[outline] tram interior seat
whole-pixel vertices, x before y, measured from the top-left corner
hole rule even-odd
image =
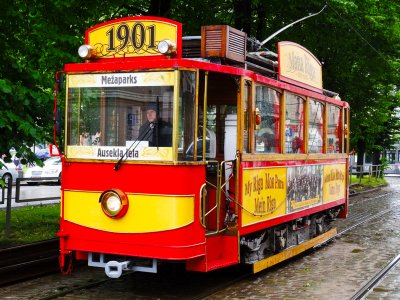
[[[207,128],[206,131],[206,160],[212,160],[216,158],[216,137],[215,133],[211,130]],[[203,139],[201,135],[199,133],[199,137],[197,139],[197,160],[202,160]],[[190,146],[188,148],[186,152],[187,157],[193,157],[194,153],[194,143],[192,142]],[[202,135],[202,129],[200,126],[199,131]]]

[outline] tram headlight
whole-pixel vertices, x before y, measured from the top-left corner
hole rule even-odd
[[[169,40],[163,40],[159,42],[158,47],[158,51],[162,54],[166,54],[168,55],[177,53],[176,52],[176,44],[173,42]]]
[[[95,49],[90,45],[88,45],[84,44],[86,45],[81,45],[78,49],[78,53],[81,58],[85,59],[89,59],[95,57]]]
[[[128,198],[123,192],[117,189],[109,190],[102,193],[99,200],[103,211],[108,217],[116,219],[122,217],[126,214],[129,205]]]

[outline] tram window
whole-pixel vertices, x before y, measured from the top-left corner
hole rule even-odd
[[[207,128],[206,131],[206,160],[213,159],[215,159],[216,155],[216,137],[215,132]],[[197,160],[202,160],[203,156],[203,137],[202,139],[203,131],[203,127],[199,125],[199,129],[197,141]],[[187,159],[188,158],[193,158],[194,154],[194,143],[192,142],[186,152]]]
[[[207,128],[208,128],[213,131],[216,132],[217,126],[221,124],[217,124],[217,106],[215,105],[208,105],[207,108],[207,112],[206,116],[207,122]]]
[[[69,96],[70,104],[69,102],[68,121],[68,144],[72,145],[91,146],[96,138],[95,139],[96,133],[100,134],[100,107],[99,102],[101,98],[101,88],[86,88],[84,89],[70,89]]]
[[[220,107],[217,107],[217,105],[208,105],[207,108],[206,119],[207,125],[206,132],[207,138],[206,136],[207,141],[210,137],[211,144],[210,145],[210,149],[209,149],[207,144],[206,153],[206,159],[215,159],[216,157],[216,153],[217,145],[218,143],[218,149],[220,149],[223,144],[223,139],[221,142],[221,135],[219,135],[220,139],[217,141],[216,135],[217,131],[217,128],[221,129],[221,122],[218,118],[220,110]],[[214,142],[212,142],[212,139],[214,139]],[[201,127],[203,125],[201,122]],[[203,120],[200,121],[202,122]]]
[[[251,103],[250,98],[251,100],[251,83],[247,80],[244,85],[244,92],[243,90],[244,96],[244,101],[243,105],[244,109],[244,118],[243,139],[243,153],[248,153],[249,151],[249,133],[250,125],[251,119],[250,121],[249,115]]]
[[[304,153],[304,99],[297,95],[290,93],[286,93],[285,102],[285,113],[286,117],[285,122],[285,153]]]
[[[180,78],[180,93],[179,97],[180,101],[179,105],[178,136],[178,160],[194,160],[194,153],[193,155],[195,124],[195,107],[196,85],[196,73],[191,71],[182,71]],[[191,147],[193,150],[190,150]]]
[[[328,109],[328,115],[327,144],[327,152],[330,153],[340,153],[342,148],[341,145],[341,112],[340,108],[329,104]]]
[[[172,142],[172,116],[173,86],[147,86],[145,87],[123,87],[70,89],[69,94],[68,143],[70,145],[93,146],[124,146],[137,139],[142,140],[140,137],[140,126],[147,121],[146,111],[150,104],[155,108],[158,102],[159,124],[164,124],[163,128],[160,128],[159,147],[171,146]],[[164,129],[169,126],[169,130]]]
[[[255,153],[280,153],[280,125],[280,94],[276,91],[265,86],[256,86],[256,107],[258,110],[261,117],[261,123],[255,131]]]
[[[343,141],[344,145],[343,150],[345,153],[348,153],[349,149],[349,109],[345,107],[343,115],[344,117],[344,134]]]
[[[313,99],[309,99],[309,115],[308,120],[309,118],[308,129],[308,153],[323,153],[323,122],[324,108],[323,104]]]
[[[152,94],[147,97],[146,101],[142,103],[141,110],[143,115],[141,123],[138,131],[133,130],[136,134],[127,135],[132,136],[141,141],[147,141],[150,147],[172,147],[172,91],[161,91],[154,95]],[[123,106],[123,110],[125,111],[124,115],[128,115],[128,120],[131,109],[130,107]],[[131,125],[127,123],[128,133],[132,130]]]

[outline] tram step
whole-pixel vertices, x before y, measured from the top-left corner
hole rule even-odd
[[[206,238],[206,248],[205,255],[195,259],[188,261],[186,265],[186,269],[190,271],[207,272],[239,263],[239,253],[237,236],[229,236],[225,235],[223,236],[214,236]]]

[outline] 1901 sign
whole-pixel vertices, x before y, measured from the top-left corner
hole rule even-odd
[[[161,55],[158,51],[157,46],[160,41],[167,40],[177,43],[181,34],[181,23],[175,23],[167,22],[160,18],[151,19],[144,17],[131,17],[103,23],[90,29],[86,33],[86,42],[95,49],[97,57],[102,58],[132,57],[155,56]]]
[[[121,51],[127,47],[128,45],[132,45],[134,49],[138,50],[143,48],[146,44],[149,49],[156,49],[155,40],[155,34],[156,26],[154,25],[146,27],[141,23],[137,23],[131,28],[126,24],[122,24],[116,28],[116,31],[114,26],[109,29],[106,33],[108,37],[108,51]],[[119,47],[115,47],[114,39],[117,39],[120,43]],[[148,42],[145,44],[146,40],[146,31],[149,31]]]

